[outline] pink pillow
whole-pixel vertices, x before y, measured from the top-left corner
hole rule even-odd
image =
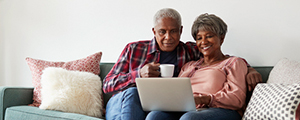
[[[42,60],[35,59],[27,57],[26,60],[29,67],[31,71],[32,75],[32,81],[34,88],[33,99],[33,103],[29,105],[32,106],[34,106],[39,107],[41,103],[41,83],[40,83],[42,72],[45,68],[50,67],[58,67],[63,68],[69,70],[81,71],[95,73],[93,74],[99,75],[100,71],[100,62],[102,54],[102,52],[99,52],[84,58],[78,60],[66,62],[54,62]]]

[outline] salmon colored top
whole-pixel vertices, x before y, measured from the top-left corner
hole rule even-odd
[[[212,97],[209,107],[222,108],[236,110],[241,114],[243,112],[242,108],[243,108],[245,104],[246,94],[246,84],[245,77],[247,73],[248,68],[245,62],[242,58],[232,56],[226,59],[219,63],[210,66],[202,67],[201,64],[203,62],[203,58],[197,61],[191,61],[187,63],[182,67],[179,77],[188,77],[190,78],[193,91],[194,95],[211,95]]]

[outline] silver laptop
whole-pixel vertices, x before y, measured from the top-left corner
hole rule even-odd
[[[139,95],[141,103],[142,106],[144,111],[195,111],[196,109],[192,90],[190,80],[189,78],[183,78],[177,77],[175,78],[136,78],[136,82]]]

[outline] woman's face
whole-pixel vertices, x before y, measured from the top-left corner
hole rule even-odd
[[[220,37],[212,32],[208,31],[198,31],[196,38],[196,43],[198,47],[198,50],[205,56],[209,56],[217,54],[219,52],[221,52],[221,46],[223,42],[224,38],[225,37]]]

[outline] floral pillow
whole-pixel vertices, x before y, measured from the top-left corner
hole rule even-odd
[[[32,81],[34,88],[33,99],[33,103],[29,105],[39,107],[41,103],[41,83],[40,83],[42,72],[45,68],[50,67],[56,67],[65,68],[63,69],[78,71],[89,72],[93,73],[97,75],[100,73],[100,66],[99,66],[102,54],[102,52],[99,52],[84,58],[72,61],[66,62],[57,62],[41,60],[27,57],[26,60],[27,63],[31,71],[32,77]]]

